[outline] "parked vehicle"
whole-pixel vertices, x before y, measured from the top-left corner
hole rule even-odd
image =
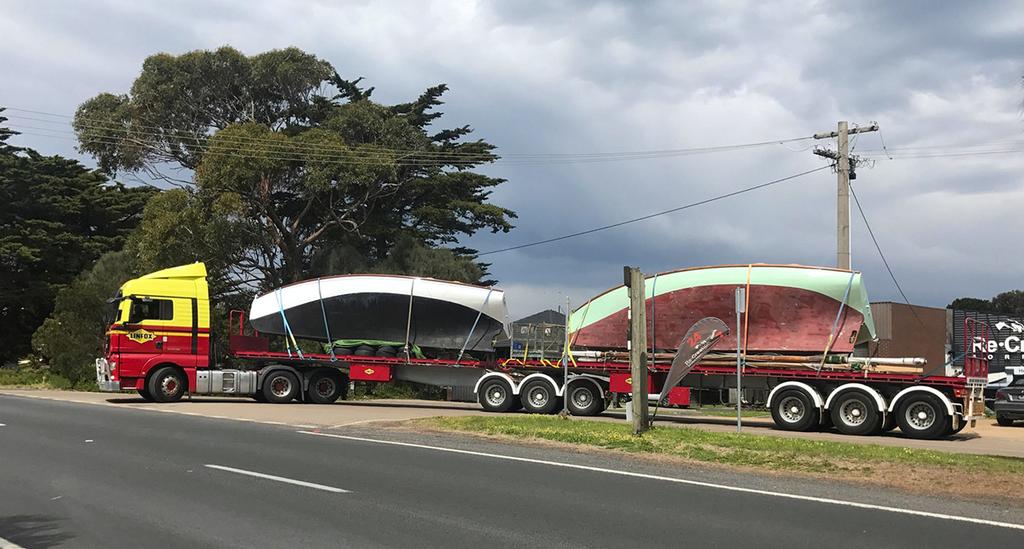
[[[494,412],[523,411],[546,414],[561,410],[563,400],[572,415],[597,415],[604,411],[612,395],[631,392],[630,364],[613,353],[590,352],[570,355],[567,369],[551,359],[499,358],[492,355],[424,357],[390,347],[386,353],[367,344],[356,347],[331,347],[317,353],[301,352],[291,336],[285,351],[273,351],[269,337],[247,328],[245,311],[230,311],[227,353],[238,367],[226,368],[217,363],[210,342],[210,305],[204,264],[198,263],[159,271],[125,283],[113,301],[114,311],[105,356],[96,360],[98,386],[105,391],[134,390],[147,401],[174,402],[186,394],[234,394],[274,403],[295,402],[330,404],[343,395],[350,380],[385,382],[401,380],[441,387],[472,386],[482,408]],[[873,435],[899,427],[906,437],[937,438],[954,433],[982,417],[987,368],[984,356],[968,356],[962,376],[932,376],[893,369],[854,368],[851,362],[837,368],[750,362],[743,369],[743,387],[769,391],[767,404],[779,429],[809,432],[830,425],[846,435]],[[709,360],[694,367],[668,394],[669,404],[688,404],[690,387],[727,389],[735,387],[735,366]],[[650,352],[648,386],[659,393],[672,362]],[[985,337],[969,327],[970,338]]]
[[[996,393],[993,407],[996,414],[997,423],[1002,426],[1009,426],[1013,424],[1015,420],[1024,420],[1024,377],[1020,377],[1005,387],[998,389]]]

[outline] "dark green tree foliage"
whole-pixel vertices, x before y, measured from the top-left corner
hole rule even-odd
[[[112,306],[106,303],[124,282],[135,275],[130,254],[119,251],[106,253],[91,267],[58,292],[54,310],[32,337],[33,348],[43,358],[53,371],[76,383],[94,376],[92,365],[94,359],[103,355],[103,347],[106,340],[105,333],[112,319]]]
[[[148,58],[128,95],[101,94],[81,105],[74,123],[82,148],[95,156],[106,171],[147,172],[181,182],[181,174],[168,175],[167,167],[194,171],[195,206],[226,201],[218,216],[233,227],[218,234],[231,234],[234,255],[230,260],[241,272],[219,274],[267,288],[323,273],[321,269],[342,264],[329,258],[340,249],[352,250],[359,259],[347,262],[371,267],[390,259],[398,241],[408,239],[426,247],[449,246],[478,230],[509,231],[514,213],[487,202],[492,189],[503,181],[471,170],[496,158],[493,145],[480,140],[466,142],[470,127],[432,130],[446,85],[430,88],[412,102],[386,106],[371,100],[373,89],[339,77],[328,63],[292,47],[248,57],[228,47],[212,51],[197,51],[178,56],[162,54]],[[453,249],[448,260],[472,263],[472,250]]]
[[[1003,292],[988,300],[976,298],[958,298],[949,304],[948,308],[970,310],[999,314],[1003,314],[1017,317],[1024,318],[1024,291],[1020,290],[1010,290],[1012,291]]]
[[[0,128],[0,335],[0,362],[6,362],[29,353],[32,334],[52,311],[57,291],[94,262],[103,253],[121,248],[128,233],[138,224],[143,206],[153,192],[146,188],[127,188],[117,183],[109,183],[101,174],[88,170],[76,161],[57,156],[44,156],[31,149],[10,146],[6,141],[14,132]],[[0,116],[0,127],[6,119]]]

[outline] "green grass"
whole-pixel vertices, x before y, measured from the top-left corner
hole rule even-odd
[[[98,390],[95,381],[91,379],[82,380],[76,383],[64,377],[39,368],[0,368],[0,388],[24,388],[93,391]]]
[[[950,453],[901,447],[746,434],[713,432],[692,428],[664,427],[656,428],[639,437],[633,435],[629,426],[625,424],[584,420],[566,420],[550,416],[471,416],[422,419],[421,424],[445,430],[479,433],[517,439],[536,439],[638,453],[672,456],[694,461],[774,470],[816,473],[841,472],[859,473],[876,466],[898,466],[901,470],[928,469],[947,469],[953,472],[997,473],[1008,476],[1024,474],[1024,459],[1019,458]]]

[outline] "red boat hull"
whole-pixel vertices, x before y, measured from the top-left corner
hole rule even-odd
[[[712,316],[724,320],[731,332],[715,346],[718,351],[736,349],[736,333],[745,334],[745,350],[749,353],[781,352],[794,353],[823,353],[828,349],[836,353],[852,352],[864,319],[860,312],[850,307],[843,308],[835,338],[829,349],[830,335],[841,306],[839,301],[817,292],[793,287],[765,285],[750,285],[747,313],[740,321],[740,331],[736,328],[735,295],[736,284],[686,288],[660,295],[646,302],[648,344],[660,350],[675,350],[687,330],[701,318]],[[592,349],[625,349],[628,338],[627,308],[575,331],[573,342],[574,346]]]

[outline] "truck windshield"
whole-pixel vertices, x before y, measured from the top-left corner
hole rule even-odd
[[[123,299],[120,289],[115,296],[107,300],[107,308],[105,312],[104,319],[105,324],[109,325],[120,321],[120,305]]]

